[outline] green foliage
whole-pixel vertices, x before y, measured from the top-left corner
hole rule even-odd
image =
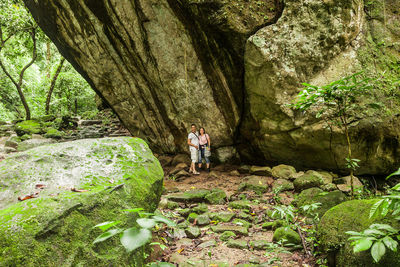
[[[138,217],[135,221],[138,226],[133,227],[126,229],[118,228],[117,225],[120,224],[120,221],[116,221],[104,222],[93,227],[98,228],[104,232],[96,238],[93,242],[94,243],[102,242],[116,235],[120,234],[120,241],[124,248],[129,252],[131,252],[139,248],[144,246],[151,241],[152,235],[151,229],[156,226],[157,223],[163,223],[171,227],[176,226],[174,222],[165,217],[161,215],[155,215],[151,213],[143,212],[143,208],[138,208],[134,209],[123,210],[129,212],[136,213]]]
[[[365,251],[370,249],[371,255],[375,262],[379,262],[381,258],[385,255],[387,249],[397,252],[398,243],[400,242],[400,229],[397,229],[387,224],[373,224],[367,229],[362,232],[349,231],[345,233],[351,235],[350,240],[355,240],[350,244],[354,246],[353,251],[355,252]],[[371,207],[369,217],[373,219],[382,218],[389,214],[397,218],[395,219],[400,220],[400,184],[398,184],[390,190],[388,195],[383,196],[382,199],[377,202]],[[388,176],[387,179],[396,175],[400,175],[400,169]]]

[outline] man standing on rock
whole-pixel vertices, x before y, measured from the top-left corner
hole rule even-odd
[[[196,171],[196,169],[195,165],[198,160],[199,136],[198,133],[196,129],[196,125],[192,123],[191,127],[191,131],[188,136],[188,143],[190,151],[191,157],[191,165],[189,171],[189,173],[197,174],[201,174],[200,173]]]

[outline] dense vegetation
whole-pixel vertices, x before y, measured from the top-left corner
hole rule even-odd
[[[20,1],[6,0],[0,2],[0,68],[0,120],[10,120],[34,117],[39,117],[49,112],[58,116],[69,114],[81,114],[95,109],[95,94],[88,84],[74,69],[71,64],[64,60],[53,43],[43,33],[24,6]],[[48,112],[46,110],[46,102],[48,102]]]

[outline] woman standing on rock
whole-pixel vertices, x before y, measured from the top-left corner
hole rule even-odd
[[[206,133],[204,128],[202,126],[199,131],[200,132],[199,139],[199,159],[198,163],[199,171],[202,167],[202,159],[204,158],[206,162],[207,171],[209,172],[210,170],[210,162],[209,158],[211,153],[210,142],[210,138],[208,134]]]

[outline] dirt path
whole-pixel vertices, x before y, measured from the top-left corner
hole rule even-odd
[[[176,179],[169,179],[167,174],[165,181],[165,191],[159,208],[163,214],[173,219],[179,225],[176,229],[160,234],[164,239],[169,241],[161,259],[180,266],[313,266],[314,259],[305,257],[304,250],[285,247],[273,241],[274,229],[263,229],[263,224],[272,221],[267,214],[267,210],[271,210],[276,202],[277,196],[271,191],[274,181],[273,177],[256,176],[260,185],[264,184],[267,189],[263,193],[257,192],[257,188],[243,188],[243,179],[250,174],[239,174],[237,166],[221,166],[215,167],[211,173],[202,171],[200,175],[193,175]],[[288,204],[293,200],[293,192],[279,193],[279,201]],[[164,173],[169,174],[173,168],[166,167]],[[220,195],[211,199],[207,193],[214,192],[213,196]],[[226,198],[221,198],[221,190],[226,194]],[[234,234],[226,233],[230,228]]]

